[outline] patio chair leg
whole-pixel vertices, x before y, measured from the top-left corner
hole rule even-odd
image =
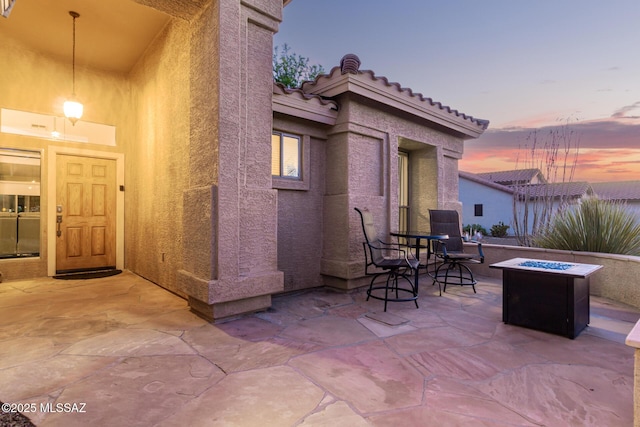
[[[374,275],[370,283],[370,286],[368,291],[367,292],[367,296],[366,301],[368,301],[371,295],[371,293],[373,289],[373,285],[375,280],[379,275]]]
[[[396,273],[394,273],[394,283],[396,299],[400,298],[399,297],[398,286],[398,274]]]
[[[465,268],[469,275],[469,280],[471,285],[474,292],[475,293],[477,293],[475,287],[476,282],[473,276],[473,274],[471,270],[467,265],[461,264],[460,265]],[[461,272],[461,277],[462,275],[462,270]]]
[[[387,277],[387,279],[385,289],[384,311],[385,312],[387,311],[388,295],[389,285],[389,281],[391,277],[392,274],[391,271]]]
[[[438,276],[440,269],[444,264],[440,264],[436,269],[434,273],[432,287],[437,281],[439,288],[439,296],[442,296],[442,288],[441,283],[438,279]]]
[[[443,290],[446,294],[446,289],[448,282],[448,278],[449,272],[452,266],[453,265],[449,265],[446,270],[445,275],[445,277]]]
[[[406,275],[406,272],[402,274],[402,277],[409,283],[410,287],[411,285],[412,295],[416,298],[413,300],[416,306],[416,308],[420,308],[419,307],[417,300],[417,296],[418,296],[416,287],[414,281],[413,283],[409,276]]]
[[[417,301],[417,290],[413,282],[409,277],[404,270],[391,269],[385,272],[377,274],[371,279],[370,285],[367,291],[367,296],[366,301],[372,298],[384,301],[384,311],[387,312],[387,306],[389,301],[414,301],[416,308],[420,308]],[[374,286],[375,280],[382,275],[386,275],[385,285]],[[406,280],[411,287],[412,288],[400,288],[399,283],[402,279]],[[378,294],[374,295],[373,290],[380,290],[384,289],[384,296]],[[400,292],[407,292],[411,294],[411,297],[405,298],[400,295]],[[391,292],[391,298],[388,296]],[[395,291],[395,299],[394,296],[394,289]]]

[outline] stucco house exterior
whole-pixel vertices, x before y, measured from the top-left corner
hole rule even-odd
[[[69,91],[69,60],[36,50],[24,34],[3,26],[25,13],[36,14],[62,15],[59,32],[68,32],[68,11],[51,4],[36,10],[17,2],[8,19],[0,23],[0,55],[4,77],[0,79],[1,149],[27,152],[39,163],[39,249],[37,256],[0,258],[0,270],[7,279],[51,276],[63,270],[98,266],[79,262],[85,251],[108,266],[127,269],[187,299],[192,310],[211,321],[269,307],[273,293],[325,285],[348,289],[361,285],[364,272],[361,229],[354,207],[371,209],[382,232],[397,228],[401,217],[413,228],[428,227],[428,208],[462,209],[458,197],[458,160],[462,157],[464,140],[480,137],[489,122],[468,116],[362,69],[356,55],[346,55],[338,67],[293,91],[273,84],[271,63],[273,43],[287,0],[202,0],[187,2],[168,0],[115,0],[98,6],[129,11],[118,15],[120,21],[152,16],[162,25],[132,66],[115,70],[107,66],[85,65],[80,54],[75,88],[85,101],[85,116],[73,127],[62,116],[61,103]],[[83,211],[99,212],[108,222],[99,226],[72,223],[71,200]],[[276,145],[287,151],[293,145],[298,156],[296,166],[286,173],[273,162]],[[15,132],[15,117],[36,121],[28,132]],[[84,133],[84,128],[101,129],[107,142]],[[400,211],[399,185],[408,190]],[[73,180],[86,172],[94,174],[82,184]],[[62,128],[63,137],[47,135]],[[407,167],[398,167],[401,158]]]
[[[511,228],[507,230],[508,234],[513,234],[513,205],[514,189],[482,177],[480,174],[474,174],[469,172],[459,171],[459,196],[462,206],[462,219],[463,225],[469,225],[476,224],[480,225],[489,232],[492,226],[501,222]]]
[[[519,170],[488,172],[475,174],[470,172],[460,171],[460,200],[462,204],[463,224],[479,224],[489,231],[492,226],[502,222],[510,227],[507,234],[514,234],[514,196],[515,198],[515,208],[521,223],[527,208],[531,219],[535,208],[536,200],[547,200],[552,213],[557,211],[561,205],[579,203],[582,198],[593,195],[594,191],[587,182],[566,182],[548,183],[539,169],[523,169]],[[529,223],[529,232],[531,232],[532,219]],[[541,205],[547,202],[537,202]]]
[[[274,177],[274,188],[278,188],[278,268],[285,273],[285,290],[322,284],[343,288],[352,288],[361,284],[363,267],[362,230],[354,207],[368,208],[379,221],[378,230],[386,232],[399,228],[399,183],[398,152],[405,153],[408,164],[406,180],[410,189],[404,210],[410,229],[428,229],[428,208],[460,209],[458,198],[457,161],[462,157],[464,139],[479,137],[489,123],[460,113],[393,83],[369,70],[361,71],[359,57],[349,54],[326,75],[319,76],[315,81],[303,83],[301,89],[287,91],[277,85],[274,89],[274,130],[300,136],[311,145],[304,150],[310,157],[310,182],[302,188],[285,187],[282,181]],[[321,109],[323,113],[310,114],[312,108]]]

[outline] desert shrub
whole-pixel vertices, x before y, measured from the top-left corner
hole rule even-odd
[[[484,236],[488,235],[486,229],[482,226],[478,224],[471,224],[463,227],[463,233],[467,233],[471,235],[475,233],[475,232],[479,232]]]
[[[534,239],[534,244],[539,247],[555,249],[633,255],[640,256],[640,220],[623,204],[595,198],[590,198],[582,201],[580,205],[571,207],[557,214],[547,229]]]
[[[509,226],[504,224],[501,220],[498,224],[494,224],[491,228],[490,232],[492,237],[506,237],[507,235],[507,231],[509,228]]]

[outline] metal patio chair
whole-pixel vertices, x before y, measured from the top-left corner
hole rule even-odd
[[[477,246],[477,253],[465,253],[462,238],[458,212],[454,210],[429,210],[431,234],[446,234],[450,237],[445,240],[434,240],[432,250],[436,257],[436,260],[442,262],[436,268],[433,276],[434,280],[433,284],[438,283],[440,292],[446,292],[447,285],[471,286],[476,294],[475,285],[476,281],[471,270],[467,264],[479,264],[484,263],[484,256],[481,243],[475,242]]]
[[[363,245],[365,253],[365,274],[372,277],[367,294],[367,301],[372,298],[384,301],[384,309],[386,313],[388,301],[413,301],[418,309],[417,296],[417,288],[411,278],[419,266],[419,261],[413,257],[407,249],[403,249],[400,244],[389,243],[381,240],[375,228],[373,218],[369,211],[354,208],[360,216],[365,241]],[[386,276],[386,280],[384,285],[373,286],[375,281],[379,276]],[[409,288],[399,286],[399,282],[402,278],[409,284]],[[377,290],[384,290],[384,297],[373,292]]]

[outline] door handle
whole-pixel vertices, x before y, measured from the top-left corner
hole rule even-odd
[[[62,215],[57,215],[56,219],[57,225],[57,229],[56,233],[57,237],[60,237],[62,235],[61,228],[62,219]]]

